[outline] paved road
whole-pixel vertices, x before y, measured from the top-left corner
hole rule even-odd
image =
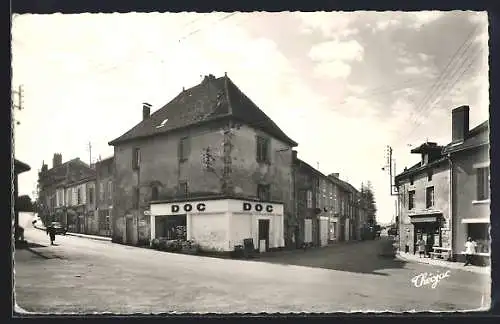
[[[489,304],[489,276],[451,269],[449,277],[442,280],[434,290],[428,286],[417,288],[411,284],[411,278],[422,272],[444,272],[448,270],[421,264],[409,263],[379,257],[378,252],[386,240],[361,242],[306,252],[299,251],[268,256],[254,261],[231,260],[174,254],[69,236],[57,236],[56,245],[51,247],[45,232],[27,227],[25,231],[26,240],[33,243],[30,249],[15,250],[15,283],[17,304],[28,311],[51,313],[85,313],[102,312],[125,313],[202,312],[326,312],[349,311],[395,311],[428,310],[447,311],[476,309]]]

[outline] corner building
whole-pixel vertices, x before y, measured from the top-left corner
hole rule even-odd
[[[165,106],[150,114],[151,105],[143,104],[142,119],[136,126],[108,144],[114,146],[114,172],[112,222],[112,238],[114,242],[137,245],[150,243],[152,238],[161,237],[198,241],[203,248],[213,250],[230,250],[236,245],[242,244],[244,238],[253,238],[256,248],[265,249],[284,246],[285,239],[291,235],[287,227],[293,216],[292,149],[298,144],[290,138],[226,76],[217,78],[210,74],[199,84],[181,92]],[[196,207],[188,210],[184,209],[185,204]],[[262,205],[262,209],[254,207],[256,203]],[[248,205],[252,206],[251,210],[244,210]],[[204,206],[201,211],[195,206]]]

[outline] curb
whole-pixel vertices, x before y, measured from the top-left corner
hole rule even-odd
[[[106,237],[90,236],[82,234],[76,233],[66,232],[66,235],[77,237],[94,240],[111,242],[111,238]]]
[[[90,236],[88,235],[69,232],[66,232],[66,235],[83,238],[95,240],[111,242],[113,240],[109,237]],[[45,228],[42,228],[34,226],[34,228],[40,230],[45,231]]]
[[[430,261],[425,259],[419,260],[403,257],[399,252],[396,253],[396,258],[403,261],[430,265],[437,266],[445,267],[445,268],[464,271],[469,272],[480,274],[490,274],[489,268],[485,267],[476,267],[478,268],[466,267],[462,266],[458,263],[444,262],[438,262],[440,263]]]

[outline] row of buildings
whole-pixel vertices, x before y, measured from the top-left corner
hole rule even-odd
[[[452,142],[443,146],[433,142],[427,142],[411,150],[411,153],[420,155],[420,161],[395,177],[399,200],[399,226],[400,250],[415,254],[417,238],[421,237],[426,240],[429,250],[435,247],[441,248],[442,251],[449,251],[452,260],[462,260],[465,242],[469,236],[478,243],[477,254],[488,258],[490,254],[490,186],[489,129],[488,120],[471,129],[469,125],[469,106],[462,106],[452,110]]]
[[[337,241],[361,239],[363,229],[375,219],[368,220],[365,195],[348,183],[340,179],[338,174],[324,175],[297,157],[296,144],[226,76],[218,78],[208,74],[201,83],[189,89],[184,89],[170,102],[152,114],[150,104],[142,104],[142,119],[137,125],[109,143],[114,149],[114,156],[90,166],[77,159],[62,163],[60,155],[55,155],[52,169],[42,168],[40,175],[40,198],[45,206],[47,215],[55,215],[73,231],[112,236],[114,242],[137,245],[148,244],[155,238],[162,237],[197,241],[205,249],[229,251],[248,238],[252,238],[257,248],[263,250],[286,247],[296,247],[308,242],[318,246]]]

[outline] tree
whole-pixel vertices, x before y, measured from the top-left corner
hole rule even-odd
[[[30,197],[27,195],[23,195],[16,198],[16,209],[21,212],[32,212],[34,211],[33,204]]]
[[[362,186],[362,192],[363,198],[366,204],[367,210],[367,219],[368,223],[372,226],[376,224],[376,214],[377,210],[372,185],[370,181],[368,181],[366,186]]]

